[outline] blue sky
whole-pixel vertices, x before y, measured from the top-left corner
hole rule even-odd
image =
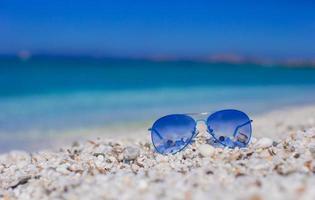
[[[291,1],[272,1],[268,0],[262,1],[210,1],[158,0],[154,1],[146,0],[121,0],[105,1],[95,0],[91,1],[75,0],[60,1],[44,0],[0,0],[0,54],[12,54],[24,50],[40,54],[74,54],[114,56],[163,56],[196,57],[217,54],[235,54],[248,56],[274,58],[315,58],[315,4],[311,0]]]

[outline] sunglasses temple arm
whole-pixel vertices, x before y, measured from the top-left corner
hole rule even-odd
[[[253,120],[250,120],[242,124],[237,126],[235,129],[233,136],[235,137],[236,133],[237,133],[238,129],[244,126],[253,122]]]
[[[161,140],[163,140],[163,137],[155,130],[151,128],[149,128],[148,131],[154,131]]]

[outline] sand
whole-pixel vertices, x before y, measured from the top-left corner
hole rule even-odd
[[[182,152],[169,156],[165,156],[155,153],[148,134],[144,132],[134,133],[139,137],[131,139],[127,137],[116,139],[96,138],[82,142],[75,142],[58,150],[45,150],[34,152],[14,151],[0,155],[0,198],[7,199],[248,199],[252,200],[271,199],[315,199],[315,106],[301,107],[281,110],[254,117],[254,127],[253,138],[248,148],[242,149],[229,149],[215,148],[206,143],[210,135],[202,131],[194,143]]]

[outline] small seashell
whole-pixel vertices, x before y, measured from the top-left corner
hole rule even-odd
[[[125,148],[123,153],[124,157],[124,159],[128,161],[133,160],[135,160],[140,154],[140,152],[138,148],[129,146]]]
[[[105,154],[103,153],[94,153],[93,156],[98,157],[98,156],[102,156],[105,157]]]
[[[101,155],[101,154],[97,156],[97,160],[101,162],[104,161],[104,155]]]
[[[206,157],[211,157],[215,152],[214,146],[213,148],[211,145],[205,144],[203,144],[198,147],[200,148],[198,148],[201,155],[201,156]]]
[[[256,148],[267,148],[272,146],[273,145],[273,141],[269,138],[261,138],[255,145]]]

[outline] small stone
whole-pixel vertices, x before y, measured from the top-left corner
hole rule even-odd
[[[168,157],[160,154],[157,154],[155,159],[157,159],[155,160],[159,163],[163,163],[168,162]]]
[[[309,148],[309,150],[314,160],[315,158],[315,143],[311,143],[308,148]]]
[[[117,157],[118,162],[119,161],[123,161],[124,157],[124,155],[123,154],[119,154]]]
[[[148,187],[148,183],[144,180],[140,180],[138,184],[138,187],[140,191],[145,191]]]
[[[25,160],[21,160],[17,163],[17,167],[20,169],[21,169],[29,165],[30,163],[30,162]]]
[[[254,144],[257,142],[257,138],[253,137],[251,139],[251,143]]]
[[[136,173],[136,171],[137,173],[140,168],[138,165],[134,164],[133,164],[131,166],[132,171]]]
[[[263,199],[260,195],[256,194],[252,195],[249,199],[250,200],[262,200]]]
[[[101,168],[105,167],[104,166],[104,162],[99,160],[97,160],[94,162],[96,167]]]
[[[213,175],[214,173],[212,170],[208,169],[205,171],[206,176],[207,175]]]
[[[206,157],[211,157],[215,152],[214,146],[213,148],[211,145],[205,144],[203,144],[198,147],[200,148],[198,148],[201,155],[201,156]]]
[[[63,164],[59,166],[56,168],[57,173],[58,172],[63,174],[67,174],[71,171],[68,170],[69,165],[67,164]]]
[[[272,146],[277,147],[277,146],[279,143],[275,141],[273,141]]]
[[[29,176],[25,176],[21,177],[17,180],[15,180],[17,181],[13,183],[10,187],[14,189],[15,188],[20,185],[26,184],[27,183],[30,178],[31,180],[31,176],[27,175]]]
[[[72,144],[72,147],[79,147],[80,145],[78,141],[74,141]]]
[[[118,161],[117,160],[114,156],[109,156],[107,160],[106,161],[110,163],[114,163]]]
[[[74,164],[69,167],[68,168],[69,171],[77,173],[80,172],[84,171],[83,170],[78,164]]]
[[[140,154],[140,152],[138,148],[129,146],[125,148],[123,153],[124,157],[124,159],[128,161],[135,160]]]
[[[271,147],[273,145],[273,141],[269,138],[261,138],[255,145],[256,148],[263,148],[261,149]]]
[[[143,157],[138,157],[136,160],[136,164],[140,167],[144,167],[145,165],[145,158]]]
[[[297,159],[298,157],[299,159],[300,155],[299,153],[295,153],[293,157]]]

